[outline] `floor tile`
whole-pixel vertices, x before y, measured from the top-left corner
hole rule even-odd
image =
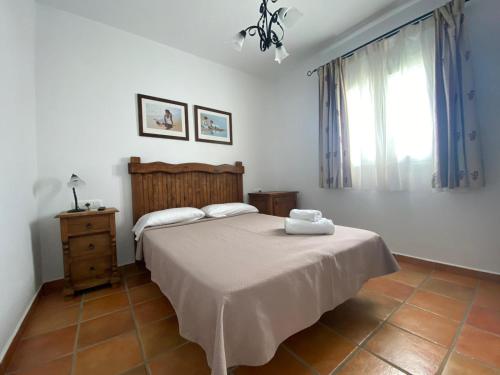
[[[381,294],[372,292],[367,290],[362,290],[355,297],[348,300],[343,305],[348,305],[354,308],[365,311],[370,314],[384,321],[395,309],[401,305],[401,301],[398,301],[392,298],[385,296]]]
[[[338,333],[359,344],[363,342],[380,324],[381,320],[363,310],[354,308],[349,304],[344,304],[331,311],[326,313],[322,316],[321,321]]]
[[[87,320],[108,313],[127,308],[129,306],[129,302],[126,293],[121,292],[85,302],[84,301],[82,319]]]
[[[375,292],[380,293],[400,301],[403,301],[409,297],[414,290],[414,288],[405,284],[381,277],[377,278],[371,279],[363,285],[363,290],[369,290]]]
[[[275,355],[270,362],[262,366],[242,366],[237,368],[234,373],[236,375],[275,375],[279,374],[294,375],[312,375],[311,371],[296,359],[287,351],[283,348],[279,347]]]
[[[435,374],[439,367],[447,352],[445,348],[390,325],[384,325],[366,345],[367,348],[378,355],[408,372],[421,375],[428,374]]]
[[[464,356],[457,353],[453,353],[447,363],[442,375],[500,375],[500,370],[496,370],[481,363],[473,359]]]
[[[150,368],[153,375],[167,375],[186,374],[201,375],[203,374],[210,375],[210,369],[207,364],[205,353],[201,347],[193,343],[189,343],[174,350],[159,356],[150,362]]]
[[[417,290],[417,292],[409,299],[407,303],[417,306],[423,309],[428,310],[442,316],[458,321],[462,321],[468,306],[468,302],[461,301],[431,292],[421,290]]]
[[[470,301],[472,298],[474,293],[474,289],[457,284],[453,283],[443,280],[431,278],[426,280],[420,288],[423,290],[425,290],[443,295],[460,300],[465,301]]]
[[[404,373],[373,355],[362,349],[360,349],[353,358],[349,360],[345,366],[337,373],[340,375],[361,375],[359,374],[368,375],[403,375]]]
[[[11,362],[8,368],[9,371],[14,371],[23,368],[30,368],[56,359],[72,352],[74,346],[76,331],[76,326],[71,326],[30,338],[21,340],[14,354]]]
[[[129,289],[142,285],[146,284],[151,282],[151,276],[149,272],[148,272],[140,274],[129,277],[126,279],[127,285]]]
[[[137,337],[135,332],[128,334],[119,336],[106,341],[78,352],[74,371],[75,375],[106,375],[119,374],[135,367],[142,363],[142,357]]]
[[[132,369],[121,374],[119,375],[148,375],[147,372],[147,371],[144,365],[139,365],[141,366]]]
[[[83,322],[80,326],[78,341],[78,347],[82,348],[124,333],[133,330],[135,328],[131,312],[130,310],[122,310],[97,318]]]
[[[10,373],[13,375],[70,375],[71,371],[72,361],[72,354],[66,356],[38,366],[29,369],[18,371],[20,372]]]
[[[336,368],[355,348],[353,344],[320,324],[316,324],[300,332],[287,339],[284,344],[321,374],[328,374]]]
[[[497,310],[489,308],[476,305],[471,310],[468,316],[467,323],[468,324],[495,334],[500,335],[500,310]],[[500,300],[500,295],[498,297]]]
[[[111,286],[109,285],[93,289],[83,294],[83,300],[86,301],[93,299],[102,297],[113,294],[123,292],[124,290],[124,286],[122,282],[121,284],[120,284],[116,286]]]
[[[25,328],[22,333],[22,337],[27,337],[49,332],[61,328],[76,324],[80,310],[80,304],[56,310],[49,309],[35,310],[33,315],[29,319]]]
[[[66,297],[63,296],[61,291],[56,291],[51,293],[41,295],[38,300],[35,307],[36,311],[51,310],[59,310],[68,307],[72,306],[79,305],[81,301],[82,296]]]
[[[179,345],[187,341],[179,335],[178,322],[176,316],[163,320],[145,325],[140,328],[142,340],[145,352],[147,358],[150,359]]]
[[[500,368],[500,336],[496,335],[480,330],[468,325],[464,325],[456,346],[455,350],[459,353],[478,360],[495,367]]]
[[[151,282],[134,288],[129,291],[132,303],[135,304],[163,296],[158,286]]]
[[[433,342],[449,348],[452,342],[459,325],[459,322],[439,316],[433,313],[405,304],[389,319],[390,323]]]
[[[484,281],[480,281],[480,283],[477,292],[476,298],[474,304],[500,310],[500,297],[499,299],[500,291],[500,284],[491,282]]]
[[[152,300],[135,305],[134,306],[135,313],[138,324],[141,325],[164,318],[170,315],[175,313],[174,309],[166,297],[162,296],[162,297]]]
[[[475,278],[441,270],[436,270],[431,274],[432,278],[440,279],[471,288],[475,288],[478,285],[479,281],[477,278]]]
[[[389,275],[385,276],[385,277],[390,279],[396,281],[409,285],[413,287],[416,287],[422,283],[428,276],[427,274],[413,271],[405,269],[402,269],[401,271],[393,273]]]

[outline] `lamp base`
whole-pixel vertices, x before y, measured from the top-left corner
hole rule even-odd
[[[73,213],[87,211],[84,209],[78,208],[76,209],[72,209],[67,211],[67,213]]]

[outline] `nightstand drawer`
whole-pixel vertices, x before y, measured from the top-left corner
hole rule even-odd
[[[254,206],[258,209],[260,213],[267,213],[271,212],[270,201],[267,197],[263,197],[257,196],[256,197],[252,197],[249,201],[249,205],[250,204]]]
[[[297,207],[297,191],[273,191],[271,192],[263,192],[249,193],[249,204],[253,205],[258,208],[259,212],[263,214],[286,217],[289,215],[289,211]]]
[[[101,255],[107,253],[111,253],[111,239],[109,233],[104,233],[105,234],[85,235],[86,236],[73,237],[69,239],[70,251],[71,256],[76,257],[81,256],[85,256],[94,255],[92,256]]]
[[[273,200],[273,213],[275,216],[288,217],[289,213],[292,209],[296,208],[296,200],[295,196],[285,196],[283,197],[274,197]]]
[[[73,282],[78,282],[83,280],[94,279],[107,279],[110,277],[112,269],[112,257],[109,255],[80,260],[74,259],[71,262],[71,278]]]
[[[97,231],[104,231],[110,229],[110,219],[108,215],[102,215],[100,216],[95,216],[77,217],[69,219],[67,223],[68,227],[68,231],[69,235],[76,235],[90,233]]]

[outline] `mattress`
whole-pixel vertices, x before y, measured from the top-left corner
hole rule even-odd
[[[225,375],[227,368],[238,365],[263,365],[273,357],[280,343],[293,334],[315,323],[323,313],[334,308],[349,298],[353,297],[367,279],[398,271],[398,264],[380,236],[370,231],[338,226],[334,236],[291,236],[284,233],[283,218],[254,213],[213,220],[204,220],[184,225],[148,228],[144,232],[140,242],[147,268],[151,271],[151,278],[171,302],[177,314],[180,333],[184,338],[197,343],[204,349],[213,375]]]

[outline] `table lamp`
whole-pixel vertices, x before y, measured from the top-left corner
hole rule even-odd
[[[67,211],[68,212],[81,212],[86,210],[80,208],[79,209],[77,196],[76,191],[76,187],[80,187],[85,185],[85,182],[79,177],[75,174],[72,174],[68,183],[67,184],[68,187],[72,188],[74,198],[75,202],[75,208],[71,210]]]

